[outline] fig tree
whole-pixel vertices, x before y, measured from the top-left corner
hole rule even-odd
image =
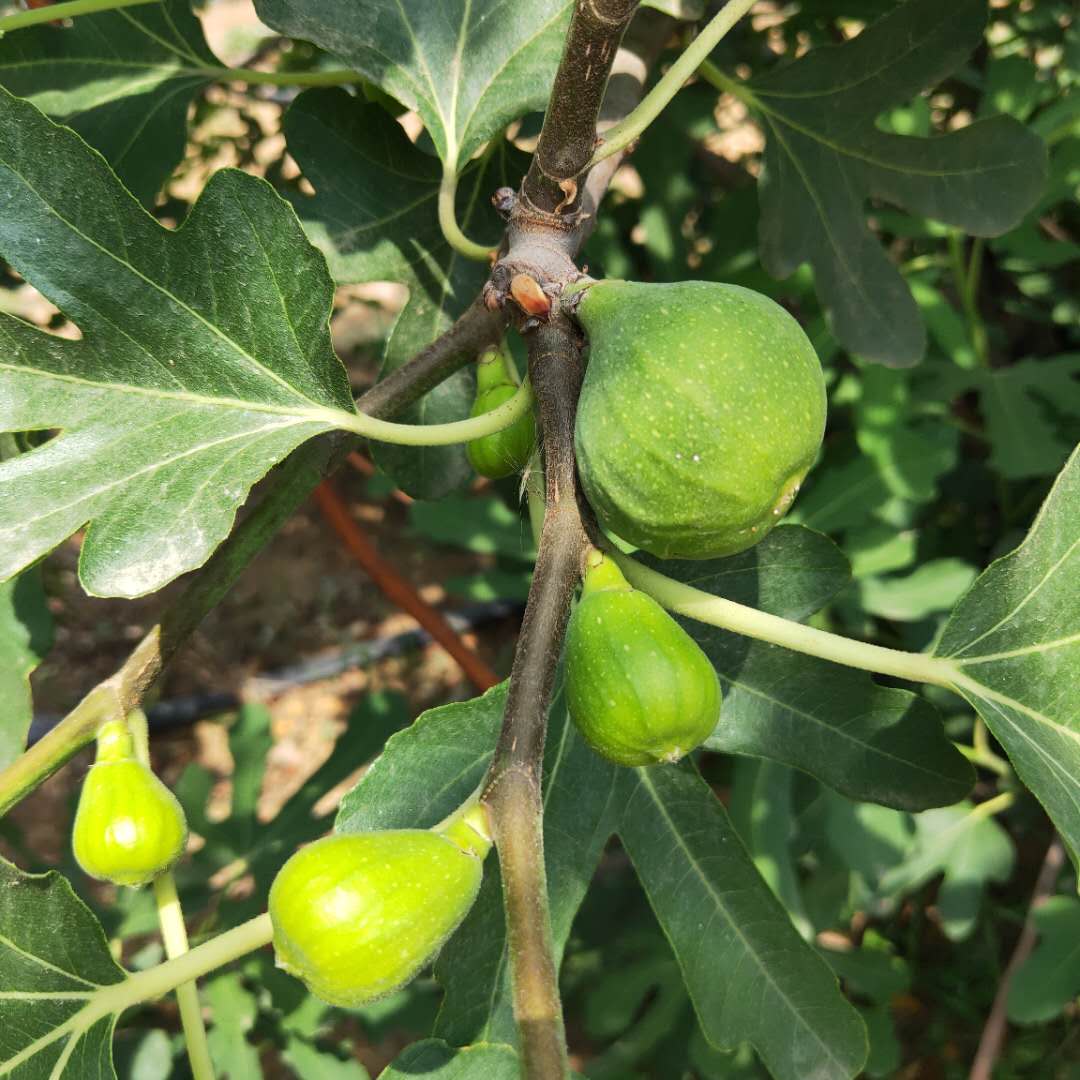
[[[527,412],[507,428],[467,443],[466,452],[477,474],[494,479],[511,475],[522,470],[529,461],[535,442],[535,423],[531,412]],[[518,388],[506,365],[508,361],[498,349],[481,354],[477,366],[477,393],[471,413],[474,417],[492,411],[513,397]]]
[[[445,832],[410,829],[331,835],[302,848],[286,862],[270,887],[269,907],[278,966],[302,979],[316,996],[331,1004],[353,1008],[389,993],[411,980],[458,926],[472,906],[481,883],[483,857],[491,846],[490,836],[464,819]]]
[[[187,834],[185,817],[177,799],[148,766],[136,758],[130,732],[122,721],[111,721],[98,734],[96,759],[83,784],[73,827],[73,850],[77,863],[89,876],[120,885],[141,886],[174,864],[184,850]]]
[[[601,524],[623,539],[659,557],[708,558],[733,554],[761,540],[788,509],[821,444],[825,423],[826,397],[821,366],[812,346],[796,320],[770,298],[735,285],[707,282],[664,284],[602,281],[586,286],[575,312],[589,339],[588,365],[579,402],[575,433],[577,459],[584,491]]]
[[[630,586],[612,559],[593,551],[584,580],[581,598],[571,615],[566,638],[566,683],[569,714],[590,747],[619,765],[637,766],[676,761],[702,743],[713,731],[720,717],[721,693],[715,669],[700,648],[655,600]]]

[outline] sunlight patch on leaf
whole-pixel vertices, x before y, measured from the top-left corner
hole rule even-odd
[[[434,5],[428,0],[321,0],[317,5],[301,0],[255,0],[260,19],[287,36],[311,41],[338,57],[403,104],[417,110],[446,169],[457,174],[475,151],[512,121],[545,105],[563,47],[573,0],[534,0],[526,4],[495,0],[442,0]]]
[[[990,566],[958,603],[944,629],[935,654],[952,661],[958,669],[957,689],[971,702],[1008,753],[1021,779],[1040,799],[1072,851],[1080,851],[1080,447],[1062,470],[1022,545]]]
[[[919,361],[927,343],[924,324],[907,285],[867,224],[867,200],[875,198],[980,236],[996,236],[1019,222],[1040,194],[1045,180],[1045,151],[1041,141],[1010,116],[994,116],[933,139],[896,135],[877,128],[877,116],[935,84],[959,67],[979,43],[987,16],[984,0],[943,4],[936,0],[908,0],[844,45],[819,47],[798,60],[741,85],[722,76],[724,87],[743,99],[763,119],[767,140],[761,186],[761,256],[766,269],[776,277],[786,277],[805,261],[813,266],[817,289],[839,339],[852,352],[896,367]]]
[[[145,204],[149,206],[183,154],[187,136],[187,113],[193,98],[213,80],[210,71],[221,66],[206,44],[198,18],[192,12],[189,0],[166,0],[162,3],[80,16],[64,28],[42,25],[22,29],[0,39],[0,86],[31,101],[49,115],[68,124],[104,155],[125,185]]]
[[[328,320],[334,287],[321,256],[309,245],[292,211],[265,182],[231,169],[216,172],[179,230],[163,229],[121,186],[101,158],[73,133],[52,123],[32,106],[0,90],[0,254],[81,328],[82,340],[67,341],[0,313],[0,431],[61,429],[61,435],[0,465],[0,579],[10,577],[90,521],[80,560],[80,579],[91,594],[129,596],[150,592],[203,563],[229,532],[238,509],[254,482],[303,441],[334,426],[338,412],[354,413],[346,372],[331,348]]]
[[[48,1077],[52,1080],[115,1080],[111,1044],[117,1014],[86,1008],[101,989],[123,982],[126,973],[112,959],[105,936],[98,922],[61,875],[55,872],[39,875],[26,874],[0,858],[0,1003],[0,1076]]]

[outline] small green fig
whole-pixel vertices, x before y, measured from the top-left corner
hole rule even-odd
[[[521,471],[528,462],[535,444],[535,423],[531,412],[527,412],[507,428],[493,434],[469,441],[466,447],[467,456],[478,474],[493,479],[504,477]],[[477,367],[477,393],[471,413],[473,417],[490,412],[513,397],[519,388],[506,367],[507,361],[500,350],[491,350],[480,355]]]
[[[73,850],[77,863],[89,876],[120,885],[141,886],[172,866],[183,852],[187,837],[186,820],[178,800],[147,765],[136,758],[130,732],[122,721],[109,721],[98,735],[96,759],[82,786],[73,828]]]
[[[617,765],[636,766],[676,761],[702,743],[713,731],[720,716],[721,692],[715,669],[697,644],[654,599],[631,587],[613,560],[595,551],[591,554],[581,597],[570,618],[566,640],[566,683],[569,714],[591,748]]]
[[[604,280],[584,288],[575,314],[588,336],[589,358],[576,418],[575,445],[583,489],[601,525],[628,542],[662,558],[712,558],[734,554],[760,541],[787,511],[821,444],[827,412],[823,373],[813,347],[796,320],[770,298],[738,286],[711,282],[652,284]]]
[[[269,907],[278,966],[302,979],[315,996],[333,1005],[353,1008],[389,993],[410,981],[460,924],[474,902],[481,883],[483,859],[491,845],[490,835],[472,819],[455,823],[443,833],[411,829],[329,835],[301,849],[286,862],[270,887]]]

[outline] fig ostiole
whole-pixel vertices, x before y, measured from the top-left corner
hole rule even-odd
[[[630,586],[612,558],[594,550],[590,553],[581,596],[571,615],[566,635],[566,690],[570,716],[588,744],[606,759],[623,766],[642,766],[676,761],[702,743],[714,730],[721,711],[721,691],[715,669],[697,644],[655,600]]]
[[[407,829],[329,835],[299,850],[282,866],[271,887],[269,903],[277,965],[301,979],[317,997],[331,1004],[351,1009],[381,997],[407,984],[434,955],[468,914],[481,884],[483,859],[492,844],[481,810],[453,815],[436,830]]]
[[[137,759],[131,734],[123,721],[109,721],[98,734],[96,759],[83,783],[73,827],[73,853],[78,864],[90,877],[120,885],[139,887],[170,868],[183,853],[187,838],[186,820],[178,800],[146,764]]]
[[[535,422],[530,410],[507,428],[467,443],[466,452],[471,464],[478,474],[494,480],[522,471],[529,461],[536,441]],[[511,361],[501,350],[489,350],[480,355],[477,364],[477,392],[471,412],[473,417],[488,413],[512,398],[518,390],[518,385],[508,366]]]
[[[710,558],[731,555],[760,541],[787,511],[820,448],[826,417],[826,390],[818,356],[797,321],[770,298],[735,285],[694,281],[665,284],[601,281],[585,286],[573,302],[589,343],[588,364],[576,414],[575,447],[584,491],[602,526],[629,543],[662,558]]]

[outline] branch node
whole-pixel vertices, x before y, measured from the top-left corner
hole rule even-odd
[[[497,189],[491,197],[492,204],[497,213],[506,220],[509,220],[517,201],[517,193],[510,186],[504,186]]]

